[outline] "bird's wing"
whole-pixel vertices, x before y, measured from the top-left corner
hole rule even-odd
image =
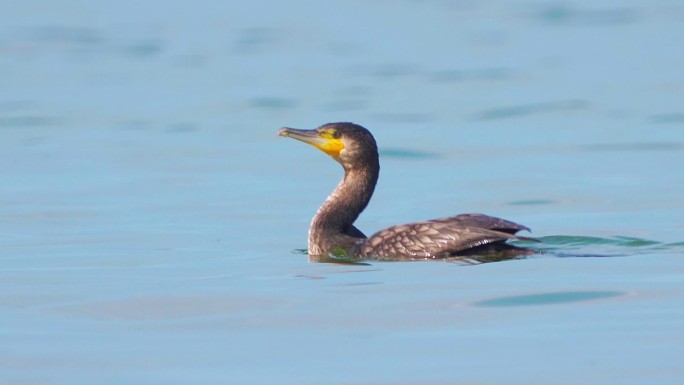
[[[395,259],[399,258],[414,259],[437,258],[452,255],[479,246],[509,239],[529,239],[513,235],[519,230],[530,230],[524,226],[505,220],[480,214],[462,214],[456,216],[390,227],[374,234],[365,241],[362,246],[362,254],[369,258],[377,258],[381,259],[385,257]]]
[[[450,217],[435,219],[428,222],[433,222],[456,223],[463,227],[472,227],[499,231],[514,234],[521,230],[532,231],[527,227],[517,223],[500,218],[477,213],[470,213],[468,214],[462,214]]]

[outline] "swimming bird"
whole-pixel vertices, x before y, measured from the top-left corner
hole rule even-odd
[[[354,226],[354,222],[369,203],[377,182],[380,168],[377,144],[371,132],[359,125],[346,122],[325,124],[313,130],[281,128],[277,135],[295,139],[312,145],[325,153],[341,164],[344,170],[344,177],[318,210],[311,223],[308,236],[308,253],[312,256],[339,256],[358,259],[393,260],[409,260],[434,259],[473,254],[487,250],[521,249],[504,242],[511,239],[532,239],[515,235],[520,230],[530,230],[525,226],[506,220],[482,214],[465,214],[393,226],[366,237],[364,233]]]

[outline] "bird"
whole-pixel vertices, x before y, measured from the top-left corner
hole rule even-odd
[[[513,255],[520,254],[521,250],[530,250],[505,243],[512,239],[532,240],[536,239],[517,235],[520,230],[531,231],[528,227],[503,219],[482,214],[471,213],[393,226],[379,231],[368,237],[353,224],[369,203],[378,180],[380,168],[378,146],[371,132],[360,125],[348,122],[326,123],[312,130],[283,127],[278,132],[278,136],[287,137],[312,145],[337,161],[344,170],[343,178],[317,211],[310,224],[307,251],[310,256],[337,257],[358,260],[375,260],[396,261],[442,259],[462,255],[472,255],[486,252],[513,251]]]

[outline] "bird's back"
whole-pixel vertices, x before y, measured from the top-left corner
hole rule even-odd
[[[501,243],[509,239],[522,239],[514,234],[521,230],[529,230],[529,228],[513,222],[502,219],[481,214],[463,214],[455,216],[390,227],[380,231],[367,238],[361,247],[362,257],[370,259],[426,259],[452,256],[483,245]]]

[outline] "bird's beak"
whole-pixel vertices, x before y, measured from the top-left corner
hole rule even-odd
[[[283,127],[278,132],[279,136],[289,137],[309,144],[319,148],[326,144],[326,139],[321,136],[318,131],[314,130],[306,130]]]
[[[344,149],[344,143],[338,138],[333,138],[331,134],[325,131],[296,129],[284,127],[278,131],[278,135],[288,137],[310,144],[334,158],[338,158],[340,156],[340,152]]]

